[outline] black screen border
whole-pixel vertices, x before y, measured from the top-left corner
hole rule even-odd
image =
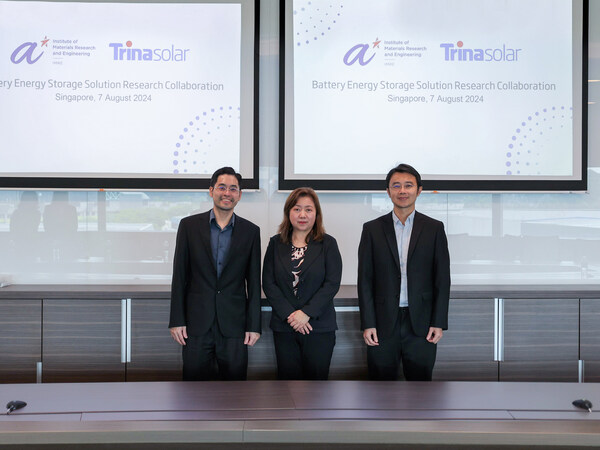
[[[430,191],[471,192],[475,191],[498,192],[534,192],[545,191],[576,192],[587,191],[588,187],[588,40],[589,15],[589,0],[583,0],[582,35],[582,139],[581,180],[431,180],[423,179],[423,190]],[[280,81],[279,90],[280,95],[279,120],[279,191],[289,191],[299,187],[309,186],[316,190],[325,191],[380,191],[386,188],[384,178],[374,179],[287,179],[285,172],[285,116],[286,36],[285,32],[286,10],[286,0],[280,0],[280,56],[279,77]]]
[[[30,189],[101,190],[105,189],[110,190],[141,191],[148,190],[171,191],[208,189],[210,185],[210,178],[163,178],[141,177],[128,178],[123,177],[25,177],[0,177],[0,189]],[[241,186],[245,189],[259,189],[259,74],[260,0],[252,0],[254,4],[254,22],[253,69],[254,73],[253,86],[253,153],[252,178],[243,177]]]

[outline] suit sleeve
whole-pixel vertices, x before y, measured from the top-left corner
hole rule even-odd
[[[273,309],[273,313],[281,320],[285,322],[288,316],[296,310],[287,299],[276,281],[275,268],[275,254],[276,244],[274,239],[271,239],[266,252],[263,265],[263,289],[268,301]]]
[[[260,238],[260,231],[257,227],[254,234],[249,262],[246,271],[246,283],[248,299],[246,313],[246,332],[262,333],[261,322],[261,308],[260,304],[261,300],[260,275],[260,255],[261,251]]]
[[[448,329],[448,316],[450,289],[450,262],[447,239],[442,223],[436,233],[434,265],[434,288],[433,286],[434,301],[432,311],[431,326],[444,329]]]
[[[303,312],[312,318],[318,318],[333,302],[333,300],[340,287],[342,272],[342,261],[336,240],[330,237],[328,244],[324,246],[325,270],[325,276],[322,284],[320,287],[305,305],[301,308]]]
[[[185,307],[185,296],[189,273],[189,251],[186,227],[186,222],[181,221],[177,231],[176,244],[173,265],[173,274],[171,288],[171,302],[169,328],[181,326],[186,326]]]
[[[371,234],[366,225],[364,224],[358,251],[358,278],[357,282],[359,306],[361,321],[361,329],[376,328],[376,319],[373,294],[373,246]]]

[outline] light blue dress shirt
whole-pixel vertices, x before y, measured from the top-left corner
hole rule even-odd
[[[401,282],[399,302],[399,307],[408,307],[407,260],[410,240],[412,232],[415,210],[409,215],[404,224],[403,224],[393,211],[392,214],[393,219],[401,271]]]

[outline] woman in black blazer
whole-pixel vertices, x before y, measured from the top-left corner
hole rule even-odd
[[[333,300],[340,286],[342,263],[336,240],[325,233],[322,222],[322,214],[318,197],[312,188],[298,188],[289,195],[284,207],[284,217],[277,234],[270,239],[263,265],[263,289],[273,310],[270,326],[273,331],[279,379],[293,379],[324,380],[328,378],[329,368],[335,343],[336,317]]]

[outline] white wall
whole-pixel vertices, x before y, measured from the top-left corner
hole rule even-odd
[[[417,209],[444,222],[450,242],[453,284],[597,283],[600,277],[600,103],[600,82],[590,82],[589,87],[589,192],[585,194],[423,194],[418,200]],[[100,194],[100,202],[106,202],[107,217],[105,233],[102,218],[98,219],[98,194],[94,192],[69,192],[69,202],[77,208],[78,231],[64,236],[48,233],[36,217],[35,209],[41,213],[52,198],[52,192],[38,192],[37,198],[23,203],[33,212],[33,229],[9,232],[22,191],[0,191],[0,281],[16,283],[162,284],[169,283],[177,217],[209,209],[213,203],[206,193],[164,193],[148,192],[143,195],[108,193],[106,200]],[[277,192],[278,172],[278,137],[279,9],[278,0],[262,0],[261,11],[259,132],[260,146],[260,192],[245,192],[235,212],[259,224],[262,233],[263,249],[280,222],[286,194]],[[356,256],[362,223],[389,211],[392,203],[382,194],[320,193],[326,230],[338,240],[344,261],[343,284],[355,284],[357,263]],[[590,0],[589,80],[600,80],[600,0]]]

